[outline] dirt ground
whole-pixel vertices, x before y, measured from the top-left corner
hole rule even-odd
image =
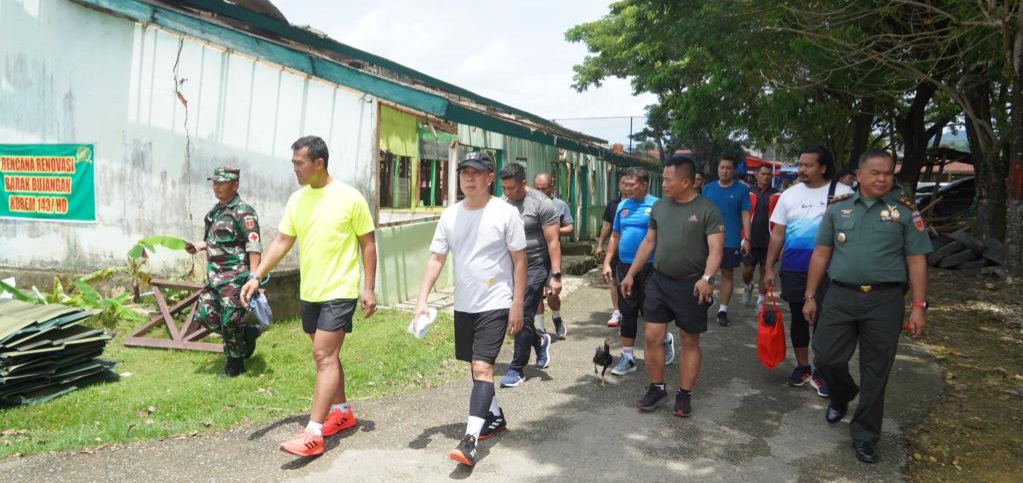
[[[929,279],[930,309],[928,331],[920,341],[939,361],[946,385],[944,396],[919,424],[907,430],[909,445],[906,479],[911,482],[1020,481],[1019,471],[1023,466],[1023,332],[1022,280],[1011,283],[983,275],[931,269]]]

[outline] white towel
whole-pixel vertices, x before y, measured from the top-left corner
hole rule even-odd
[[[430,307],[428,310],[428,314],[421,315],[418,321],[412,319],[406,331],[418,339],[422,339],[425,335],[429,327],[432,325],[436,318],[437,312],[435,308]]]

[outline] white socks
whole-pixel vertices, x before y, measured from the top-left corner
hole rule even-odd
[[[335,410],[339,410],[342,412],[351,412],[351,406],[349,403],[345,402],[346,403],[340,403],[331,405],[330,409],[331,411]]]
[[[466,431],[466,435],[471,434],[474,438],[478,440],[478,438],[485,422],[484,418],[469,416]]]
[[[535,314],[534,317],[534,326],[538,331],[545,332],[545,326],[544,318],[543,314]]]
[[[560,315],[559,311],[556,311],[552,310],[552,318],[559,318],[560,316]]]
[[[719,313],[723,312],[727,313],[728,309],[728,306],[723,304],[719,306]]]
[[[492,398],[492,401],[490,407],[489,412],[495,415],[496,416],[500,416],[502,413],[500,408],[499,408],[496,395]]]
[[[318,423],[310,420],[307,424],[305,431],[310,434],[322,437],[323,433],[322,431],[323,423]]]
[[[634,358],[634,347],[630,346],[628,347],[623,347],[622,352],[623,352],[623,356],[630,358]]]

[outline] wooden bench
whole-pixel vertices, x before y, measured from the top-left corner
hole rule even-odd
[[[205,285],[191,282],[152,279],[150,283],[154,288],[154,294],[159,310],[151,319],[130,334],[124,341],[124,346],[195,350],[215,352],[223,352],[222,344],[198,342],[211,332],[201,325],[193,322],[193,316],[197,307],[196,303]],[[190,292],[187,296],[175,305],[169,307],[162,289],[184,290]],[[165,326],[171,339],[144,336],[161,325]],[[179,328],[173,316],[181,313],[185,308],[190,308],[188,315]]]

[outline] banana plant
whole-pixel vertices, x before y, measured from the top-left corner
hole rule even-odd
[[[124,270],[132,279],[132,301],[138,304],[141,300],[140,286],[149,284],[152,277],[146,267],[149,257],[149,253],[155,251],[158,245],[173,250],[183,250],[187,244],[185,240],[176,237],[163,235],[156,235],[140,239],[132,249],[128,251],[128,258]]]

